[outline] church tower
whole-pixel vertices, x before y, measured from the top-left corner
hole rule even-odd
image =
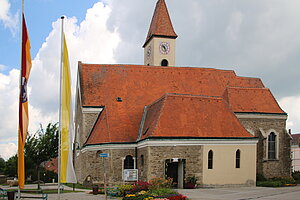
[[[175,66],[175,51],[177,34],[175,33],[168,11],[165,0],[158,0],[152,19],[151,23],[146,40],[143,46],[144,50],[144,65],[161,66]]]

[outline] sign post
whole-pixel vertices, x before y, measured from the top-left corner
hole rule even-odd
[[[109,154],[107,153],[100,153],[100,156],[102,159],[104,174],[104,199],[107,200],[107,188],[106,184],[107,186],[106,180],[107,182],[106,177],[106,172],[105,167],[104,158],[108,158],[109,156]]]

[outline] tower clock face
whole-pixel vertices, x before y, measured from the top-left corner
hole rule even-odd
[[[163,54],[168,54],[170,51],[170,44],[167,42],[161,42],[159,46],[160,53]]]

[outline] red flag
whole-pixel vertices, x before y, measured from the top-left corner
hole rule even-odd
[[[31,65],[30,45],[24,14],[22,16],[22,41],[21,70],[20,92],[19,103],[19,120],[18,143],[18,181],[20,189],[24,189],[25,175],[24,152],[24,147],[27,134],[28,130],[28,107],[27,88],[27,84],[32,64]]]

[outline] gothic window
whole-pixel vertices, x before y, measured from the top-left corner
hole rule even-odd
[[[241,153],[239,149],[236,151],[236,168],[240,168],[240,163]]]
[[[124,161],[124,169],[134,169],[134,160],[132,156],[128,155],[127,155]]]
[[[268,137],[268,159],[276,159],[276,136],[274,132],[271,132],[269,136]]]
[[[144,155],[141,155],[141,166],[144,166]]]
[[[208,153],[208,169],[213,169],[213,152],[211,149]]]
[[[168,66],[168,60],[164,59],[161,61],[161,66]]]

